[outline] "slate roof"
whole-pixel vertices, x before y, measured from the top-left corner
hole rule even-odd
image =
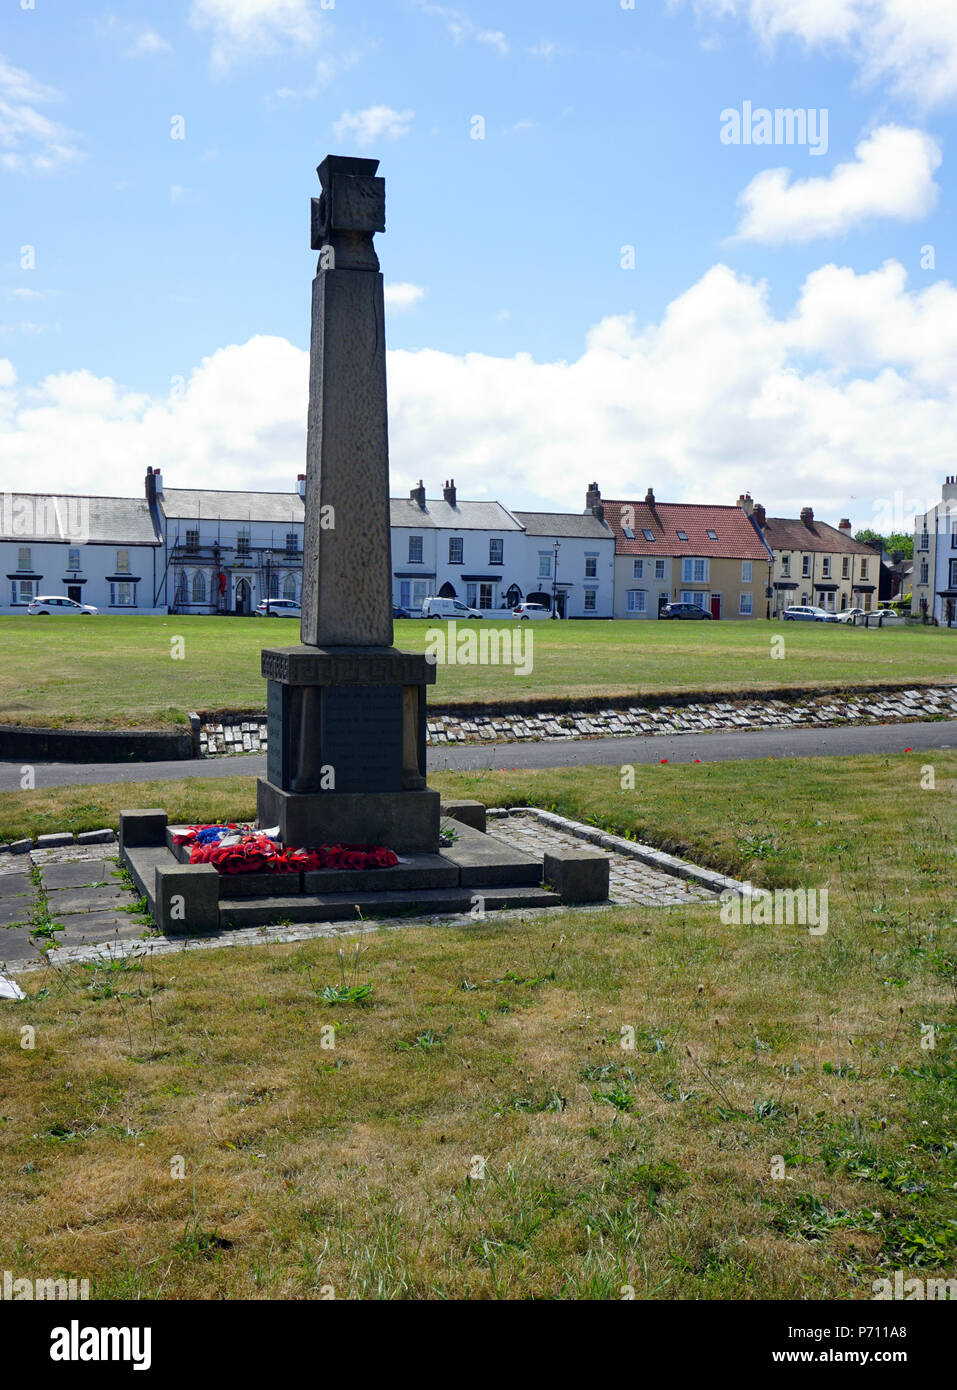
[[[155,529],[145,498],[111,497],[64,494],[1,493],[0,498],[0,540],[16,541],[24,545],[61,540],[74,545],[90,543],[114,544],[122,546],[161,545],[161,540]],[[29,520],[29,535],[24,529]]]
[[[799,519],[768,517],[761,531],[772,550],[836,553],[850,553],[871,556],[877,553],[872,547],[854,540],[851,534],[816,519],[812,520],[809,526]]]
[[[287,523],[304,521],[304,503],[298,492],[259,492],[223,490],[165,489],[157,498],[167,519],[203,520],[210,521],[232,520],[244,522]]]
[[[678,504],[603,500],[605,517],[614,531],[617,555],[690,556],[768,560],[768,553],[751,521],[739,506],[684,503]],[[625,535],[621,520],[622,507],[632,507],[634,514],[633,539]],[[649,541],[642,533],[650,529],[655,539]],[[706,534],[710,528],[718,538],[714,541]],[[678,531],[686,532],[687,540],[679,538]]]
[[[521,531],[521,525],[503,505],[493,501],[486,502],[459,500],[454,508],[443,499],[427,499],[424,512],[412,498],[391,498],[390,503],[391,526],[415,529],[440,529],[453,531],[474,530],[499,531]]]
[[[574,514],[515,511],[513,515],[522,525],[529,536],[558,536],[572,538],[603,540],[613,539],[611,528],[601,522],[592,513]]]

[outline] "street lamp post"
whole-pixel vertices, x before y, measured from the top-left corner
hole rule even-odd
[[[557,576],[558,570],[559,542],[556,540],[553,547],[553,552],[554,558],[553,563],[552,602],[552,619],[558,618],[557,605]]]

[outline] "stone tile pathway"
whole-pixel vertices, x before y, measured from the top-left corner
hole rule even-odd
[[[33,849],[28,855],[0,855],[0,967],[5,963],[15,966],[38,960],[50,939],[57,949],[142,941],[148,926],[139,916],[123,909],[136,901],[135,896],[114,873],[118,866],[116,844]],[[64,929],[49,937],[32,938],[31,927],[44,918]]]

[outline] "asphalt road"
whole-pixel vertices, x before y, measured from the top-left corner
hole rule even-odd
[[[429,748],[429,770],[470,770],[630,764],[670,762],[713,762],[767,758],[832,756],[872,753],[926,752],[957,748],[957,721],[801,729],[728,731],[620,738],[605,738]],[[155,780],[177,780],[188,777],[209,778],[265,774],[265,754],[199,760],[121,764],[98,763],[92,764],[37,763],[33,765],[36,788]],[[0,790],[20,790],[24,767],[5,761],[0,764]]]

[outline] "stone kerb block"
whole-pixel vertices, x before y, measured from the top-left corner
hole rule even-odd
[[[568,904],[607,901],[609,890],[610,861],[607,855],[588,849],[557,849],[544,853],[544,880],[558,892],[563,902]]]
[[[443,817],[468,825],[482,833],[486,833],[486,808],[484,804],[476,800],[460,799],[441,802],[441,813]]]
[[[155,894],[155,916],[158,928],[166,935],[207,932],[219,927],[219,890],[220,876],[212,864],[157,866]]]
[[[166,830],[168,818],[166,812],[158,807],[149,809],[125,810],[120,812],[119,825],[119,844],[121,850],[133,847],[156,846],[165,844]]]

